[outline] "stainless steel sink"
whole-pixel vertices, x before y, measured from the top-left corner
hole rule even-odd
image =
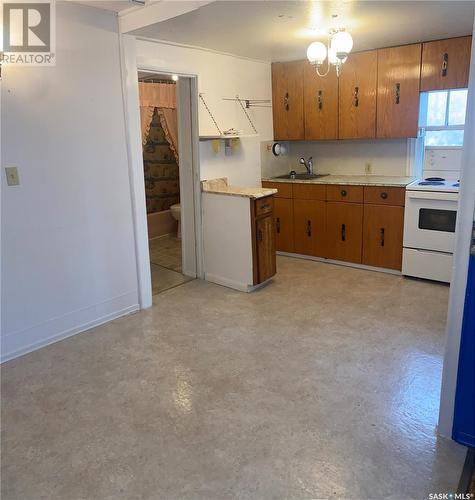
[[[282,175],[275,178],[281,179],[300,180],[308,180],[317,179],[326,176],[330,174],[313,174],[304,173],[300,174],[290,174]]]

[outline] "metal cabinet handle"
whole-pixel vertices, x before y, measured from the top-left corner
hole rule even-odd
[[[317,99],[318,105],[318,109],[321,110],[322,110],[323,106],[323,91],[319,89]]]
[[[395,86],[395,104],[399,104],[400,102],[400,83],[396,83]]]
[[[359,105],[359,87],[357,86],[354,87],[353,99],[353,103],[355,107],[358,107]]]
[[[346,241],[346,226],[347,225],[343,224],[341,226],[341,241]]]
[[[280,223],[280,219],[278,216],[276,219],[276,231],[279,235],[280,233],[281,228]]]
[[[385,241],[385,230],[386,229],[382,228],[380,230],[380,243],[381,247],[384,247]]]
[[[442,77],[446,77],[448,72],[448,62],[449,58],[448,53],[444,53],[443,55],[443,59],[442,63],[441,70]]]
[[[311,222],[311,220],[308,220],[307,223],[307,236],[310,237],[311,237],[312,233]]]
[[[347,195],[347,191],[345,190],[341,190],[341,195],[342,197],[346,197]]]
[[[261,210],[265,210],[270,208],[272,206],[269,204],[264,204],[260,206]]]
[[[380,195],[381,198],[383,199],[387,199],[388,197],[388,193],[386,192],[382,192]]]
[[[284,96],[283,103],[284,105],[284,109],[287,111],[289,111],[289,94],[287,91]]]

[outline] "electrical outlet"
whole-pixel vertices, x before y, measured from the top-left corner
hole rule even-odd
[[[368,175],[372,174],[372,164],[369,162],[368,161],[365,165],[365,174]]]
[[[10,186],[16,186],[20,184],[17,167],[5,167],[5,171],[7,180],[7,185]]]

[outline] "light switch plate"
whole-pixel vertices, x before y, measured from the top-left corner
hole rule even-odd
[[[8,186],[16,186],[20,184],[19,178],[18,171],[17,167],[5,167],[5,170],[7,181]]]

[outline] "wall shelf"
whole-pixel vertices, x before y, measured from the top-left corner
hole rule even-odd
[[[201,141],[212,140],[219,140],[224,139],[222,140],[231,139],[236,139],[252,137],[256,137],[259,135],[257,134],[236,135],[234,134],[226,135],[222,134],[224,135],[205,135],[199,136],[199,140]]]

